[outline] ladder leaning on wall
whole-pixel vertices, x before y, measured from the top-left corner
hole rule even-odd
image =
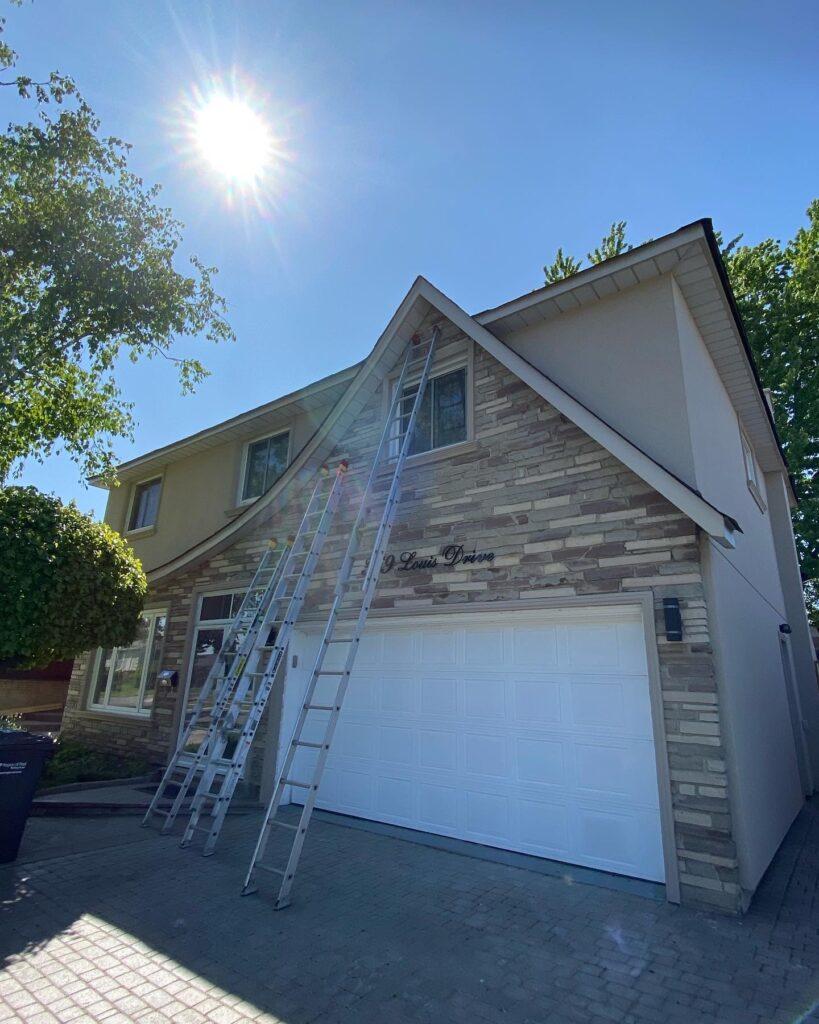
[[[401,371],[393,392],[387,417],[338,574],[333,600],[299,713],[276,779],[242,892],[244,896],[256,891],[255,876],[259,869],[272,873],[280,879],[275,908],[281,909],[289,905],[289,897],[323,773],[388,545],[400,495],[402,473],[409,454],[418,414],[422,404],[439,335],[437,326],[426,345],[415,339],[408,344]],[[353,582],[351,577],[362,534],[369,527],[366,521],[384,463],[392,463],[392,474],[385,502],[362,580]],[[294,834],[286,862],[282,868],[262,861],[274,826]],[[303,790],[306,796],[298,823],[294,824],[276,818],[287,786]],[[317,750],[315,763],[308,779],[293,779],[292,770],[297,753],[303,747]],[[344,620],[348,636],[336,637],[342,601],[358,585],[362,588],[355,594],[354,621]],[[330,645],[348,645],[343,668],[329,671],[323,667]],[[315,703],[316,688],[322,677],[336,677],[335,697],[328,703]],[[315,714],[326,715],[321,742],[307,741],[304,736],[307,724],[315,725]],[[421,367],[417,390],[412,398],[403,397],[404,387]],[[411,410],[405,410],[411,400]]]
[[[156,818],[164,819],[161,832],[170,832],[189,792],[193,789],[189,820],[180,844],[187,847],[197,832],[205,832],[204,855],[212,854],[232,797],[245,768],[247,758],[299,614],[340,499],[348,464],[342,461],[333,475],[324,469],[313,490],[294,538],[280,549],[273,541],[264,553],[235,618],[226,632],[221,649],[211,668],[162,779],[141,824],[148,825]],[[206,825],[199,825],[201,815],[208,808],[211,821]]]

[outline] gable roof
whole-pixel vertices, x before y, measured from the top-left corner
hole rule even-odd
[[[418,277],[404,298],[368,357],[364,361],[341,399],[277,482],[231,522],[178,556],[148,573],[149,580],[153,582],[226,548],[239,533],[265,513],[283,510],[290,492],[310,481],[331,452],[338,439],[366,405],[374,392],[389,373],[410,340],[430,311],[436,310],[527,384],[537,393],[689,517],[720,544],[729,547],[734,545],[733,534],[741,529],[735,520],[723,513],[692,488],[662,466],[524,359],[423,277]]]

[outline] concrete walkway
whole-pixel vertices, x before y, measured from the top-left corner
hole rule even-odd
[[[241,1021],[344,1024],[411,1022],[490,1024],[679,1024],[781,1024],[819,1020],[812,1008],[819,997],[819,804],[813,803],[799,817],[748,915],[741,920],[696,913],[626,893],[561,880],[322,821],[313,823],[291,908],[275,914],[266,895],[237,896],[258,823],[256,815],[229,819],[216,856],[208,860],[138,827],[134,818],[31,819],[18,865],[0,869],[0,955],[0,1021],[51,1022],[89,1021],[194,1024],[234,1024]]]

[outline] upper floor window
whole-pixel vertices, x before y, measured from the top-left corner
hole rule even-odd
[[[153,704],[157,674],[160,668],[167,620],[165,611],[152,610],[141,613],[136,636],[129,646],[98,650],[96,658],[89,702],[89,708],[125,714],[149,715]]]
[[[744,466],[747,484],[752,495],[761,509],[765,508],[762,488],[761,471],[752,448],[743,431],[740,432]]]
[[[161,477],[135,484],[128,524],[128,530],[132,531],[149,527],[155,525],[157,518],[161,487]]]
[[[246,501],[257,498],[272,486],[285,470],[288,464],[289,442],[289,432],[286,432],[252,442],[247,445],[241,492],[241,500]]]
[[[466,367],[429,379],[416,419],[416,427],[408,454],[413,455],[456,444],[467,440],[467,372]],[[401,432],[406,432],[418,384],[404,388],[401,406]]]

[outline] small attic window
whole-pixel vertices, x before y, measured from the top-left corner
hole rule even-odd
[[[743,459],[747,485],[754,499],[763,512],[766,508],[763,496],[762,487],[761,471],[750,443],[744,432],[740,431]]]

